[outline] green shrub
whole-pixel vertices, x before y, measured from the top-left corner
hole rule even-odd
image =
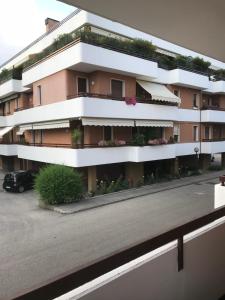
[[[203,59],[199,57],[196,57],[192,59],[192,64],[194,69],[201,72],[208,72],[209,70],[209,68],[211,64],[210,62],[206,61]]]
[[[222,166],[220,165],[210,165],[208,169],[208,170],[213,171],[218,171],[223,170]]]
[[[81,199],[83,190],[81,177],[79,173],[71,168],[65,166],[59,165],[51,165],[43,168],[37,176],[35,180],[35,189],[39,194],[43,203],[51,205],[56,204],[69,203],[77,201]]]
[[[218,70],[214,70],[213,73],[215,81],[221,80],[225,80],[225,69],[220,69]]]
[[[82,144],[81,143],[82,135],[82,131],[78,128],[75,128],[72,133],[72,140],[74,145]]]
[[[139,133],[135,134],[135,135],[132,142],[134,144],[132,145],[139,146],[144,146],[145,144],[145,138],[143,134],[140,134]]]

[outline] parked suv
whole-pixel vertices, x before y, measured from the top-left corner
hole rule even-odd
[[[5,175],[3,183],[3,189],[7,191],[19,192],[20,193],[24,192],[25,190],[32,189],[34,184],[34,179],[35,173],[34,173],[31,171],[26,171],[20,170],[22,171],[17,171],[11,172]]]

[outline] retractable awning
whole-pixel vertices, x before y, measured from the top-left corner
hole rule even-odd
[[[137,127],[173,127],[173,122],[169,121],[159,121],[143,120],[136,120],[136,122],[135,122]]]
[[[12,127],[3,127],[5,128],[0,128],[0,139],[2,139],[5,134],[6,134],[14,128]]]
[[[82,125],[87,126],[121,126],[134,127],[134,120],[133,120],[127,119],[129,120],[123,119],[113,119],[89,118],[82,118]]]
[[[21,126],[20,125],[19,130],[16,134],[17,135],[23,135],[26,130],[32,130],[32,125],[23,125],[25,126]]]
[[[33,130],[46,129],[56,129],[65,128],[69,128],[70,126],[69,120],[66,120],[62,121],[55,121],[49,122],[37,123],[33,124]]]
[[[70,126],[69,120],[65,120],[63,121],[57,121],[47,122],[37,123],[25,125],[20,126],[20,128],[18,132],[15,134],[20,135],[21,135],[27,130],[33,130],[50,129],[56,129],[65,128],[69,128]]]
[[[168,88],[161,84],[138,80],[137,83],[146,91],[152,96],[152,100],[164,101],[169,102],[176,103],[180,103],[181,101],[181,99],[172,93]]]

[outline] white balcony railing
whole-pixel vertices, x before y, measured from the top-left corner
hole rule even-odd
[[[0,98],[8,96],[14,93],[19,93],[23,91],[23,90],[27,90],[22,87],[22,81],[20,80],[11,79],[5,82],[0,85]]]
[[[169,145],[146,146],[142,147],[134,146],[112,147],[77,149],[60,148],[50,147],[27,146],[19,145],[18,148],[18,156],[19,158],[55,164],[61,164],[73,167],[83,167],[87,166],[108,164],[126,162],[137,162],[152,161],[162,159],[168,159],[175,158],[176,148],[176,144],[171,144]]]
[[[16,112],[12,115],[3,117],[0,117],[0,127],[11,126],[17,126],[22,124],[38,122],[51,121],[65,119],[71,119],[84,117],[103,118],[114,118],[139,120],[160,120],[179,121],[200,122],[200,115],[199,111],[184,109],[180,109],[175,106],[149,104],[137,103],[135,106],[126,104],[125,101],[118,101],[106,99],[84,97],[80,97],[69,100],[23,110]]]
[[[206,110],[202,110],[201,113],[201,122],[202,122],[211,123],[209,122],[218,123],[225,123],[225,109],[224,111],[216,110],[212,110],[208,109]]]
[[[16,144],[0,144],[0,155],[7,156],[17,156],[18,153],[17,146]]]
[[[27,70],[23,74],[23,86],[30,86],[34,82],[51,75],[62,70],[69,69],[73,69],[77,67],[78,71],[90,72],[98,70],[102,70],[110,72],[116,71],[116,73],[125,74],[141,78],[150,80],[157,77],[158,66],[156,62],[151,61],[129,55],[115,51],[79,42],[51,56]]]
[[[218,153],[222,153],[225,152],[225,141],[212,141],[210,142],[202,142],[201,145],[201,153],[210,154]]]

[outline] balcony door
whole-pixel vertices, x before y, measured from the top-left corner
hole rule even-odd
[[[112,79],[111,82],[111,93],[113,98],[122,98],[124,95],[123,88],[124,90],[124,82],[120,80],[118,80]]]
[[[88,79],[84,77],[78,77],[77,80],[77,88],[78,94],[88,93]]]

